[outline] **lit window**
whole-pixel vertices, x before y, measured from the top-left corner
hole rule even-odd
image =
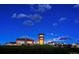
[[[28,44],[32,44],[32,41],[27,41]]]
[[[41,35],[39,36],[43,36],[45,35]]]
[[[39,44],[41,45],[45,44],[43,43],[44,41],[43,40],[39,40]]]

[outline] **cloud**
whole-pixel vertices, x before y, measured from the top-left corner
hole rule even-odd
[[[56,38],[53,38],[53,41],[60,41]]]
[[[40,5],[42,4],[38,5],[38,11],[42,11],[43,12],[47,10],[50,10],[52,7],[50,5],[46,4]]]
[[[38,14],[29,14],[29,15],[22,13],[18,14],[14,13],[12,16],[12,18],[20,19],[21,18],[27,18],[32,20],[36,22],[40,22],[42,18],[42,16]]]
[[[13,13],[12,16],[12,18],[16,18],[17,17],[16,13]]]
[[[20,14],[19,15],[18,13],[17,18],[30,18],[31,15],[27,15],[22,13]]]
[[[38,14],[35,14],[30,17],[33,21],[38,22],[40,22],[42,18],[43,17]]]
[[[61,36],[57,38],[52,39],[54,40],[52,41],[56,41],[67,40],[72,39],[70,37],[66,36]]]
[[[45,35],[49,36],[47,35],[52,35],[53,37],[54,33],[48,33]]]
[[[58,19],[58,22],[55,22],[51,25],[55,26],[58,26],[60,22],[66,21],[68,19],[66,17],[62,17]]]
[[[34,24],[31,20],[27,20],[23,22],[23,25],[29,26],[33,26]]]
[[[79,20],[75,20],[75,22],[74,20],[75,24],[79,24]]]
[[[31,5],[31,10],[33,10],[39,12],[44,12],[48,10],[51,10],[52,8],[52,6],[48,4],[39,4],[37,5]]]
[[[51,25],[56,26],[58,25],[58,23],[54,23]]]
[[[79,4],[77,4],[73,6],[74,8],[79,7]]]
[[[21,13],[17,14],[15,12],[12,16],[12,18],[17,19],[20,19],[25,18],[25,20],[23,20],[22,24],[25,25],[29,26],[33,26],[35,23],[35,22],[39,23],[37,22],[41,22],[42,18],[43,17],[39,14],[32,14],[26,15],[28,14]],[[28,19],[27,20],[27,18],[28,18]],[[18,20],[18,21],[19,21],[20,20]]]
[[[45,34],[48,36],[51,36],[54,37],[58,35],[56,34],[52,32],[50,33]]]
[[[61,17],[59,20],[59,22],[61,22],[67,20],[67,18],[65,17]]]
[[[53,36],[54,34],[55,33],[51,33],[49,34]]]
[[[15,18],[29,18],[33,15],[29,15],[22,13],[19,14],[13,13],[12,17]]]
[[[52,42],[52,40],[48,40],[47,43],[50,42]]]
[[[59,39],[57,40],[65,40],[72,39],[67,36],[62,36],[57,38]]]
[[[21,38],[27,38],[27,36],[20,36],[22,37],[18,37]]]
[[[57,37],[58,35],[55,33],[50,33],[51,36]]]

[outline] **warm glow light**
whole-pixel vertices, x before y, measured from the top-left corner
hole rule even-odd
[[[43,40],[43,38],[40,38],[40,40]]]
[[[39,44],[39,41],[36,43]]]
[[[45,35],[41,35],[39,36],[43,36]]]
[[[43,45],[44,43],[44,36],[45,35],[41,34],[39,36],[39,45]]]
[[[43,40],[39,40],[39,44],[41,45],[45,44],[43,43],[44,41]]]
[[[16,41],[17,45],[21,45],[26,43],[23,41],[18,41],[17,42]]]
[[[32,41],[27,41],[28,44],[32,44]]]

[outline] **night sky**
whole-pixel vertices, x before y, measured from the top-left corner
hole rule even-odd
[[[52,40],[59,42],[63,42],[69,44],[74,43],[78,43],[79,41],[79,5],[71,4],[67,5],[69,4],[51,4],[53,5],[47,4],[24,4],[26,5],[22,4],[14,4],[16,5],[8,4],[10,5],[2,4],[4,5],[0,5],[0,44],[2,44],[8,42],[16,41],[16,38],[23,37],[28,37],[34,39],[36,42],[38,39],[38,34],[40,33],[44,33],[45,35],[45,41],[54,41]],[[71,39],[62,40],[56,39],[54,38],[63,37],[61,36],[68,37]]]

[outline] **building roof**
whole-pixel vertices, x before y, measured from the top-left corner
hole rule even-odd
[[[7,42],[9,43],[5,43],[8,44],[16,44],[16,42]]]
[[[35,41],[33,39],[25,38],[19,38],[16,40],[22,41],[26,41],[24,40],[29,41]]]
[[[42,33],[38,34],[41,35],[45,35]]]
[[[29,39],[25,39],[28,41],[33,41],[35,40]]]
[[[18,38],[15,40],[18,40],[23,41],[27,39],[23,38]]]

